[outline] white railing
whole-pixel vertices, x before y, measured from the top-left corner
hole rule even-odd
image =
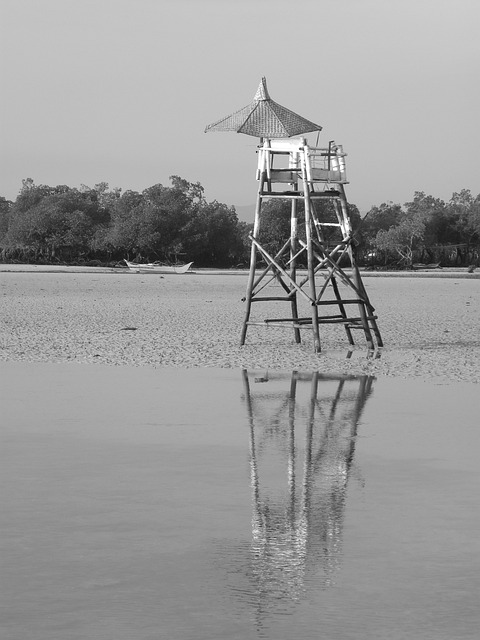
[[[302,170],[304,168],[307,182],[340,183],[347,183],[345,156],[342,145],[338,145],[332,141],[327,148],[309,147],[304,139],[298,138],[296,139],[276,140],[265,140],[258,150],[257,181],[263,173],[267,173],[267,180],[274,182],[293,183],[302,178]],[[284,160],[288,157],[288,163]]]

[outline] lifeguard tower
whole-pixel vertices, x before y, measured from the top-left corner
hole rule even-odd
[[[305,137],[294,137],[323,128],[272,101],[267,90],[266,81],[263,77],[253,102],[239,111],[207,127],[205,131],[235,131],[259,137],[257,172],[258,188],[251,244],[250,269],[245,300],[246,312],[241,335],[241,345],[245,343],[248,328],[253,326],[292,327],[296,343],[301,342],[301,329],[312,329],[314,351],[321,351],[320,326],[326,324],[343,325],[350,345],[354,345],[353,330],[362,330],[369,350],[383,346],[375,312],[364,287],[356,260],[355,244],[345,191],[347,182],[345,156],[342,146],[332,141],[325,147],[311,147]],[[261,240],[262,210],[266,202],[274,198],[290,202],[290,235],[277,253],[271,254]],[[255,303],[276,303],[287,302],[291,315],[282,314],[271,317],[256,318],[253,312]],[[302,315],[299,311],[301,301],[308,310]]]

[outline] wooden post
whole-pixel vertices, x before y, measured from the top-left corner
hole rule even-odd
[[[246,303],[246,309],[245,318],[242,330],[240,344],[245,345],[246,334],[251,311],[253,287],[255,276],[256,267],[257,247],[254,241],[252,242],[251,251],[249,276],[247,286],[247,290],[245,299]],[[254,221],[253,238],[257,240],[260,230],[260,215],[262,199],[261,195],[266,177],[265,171],[262,171],[260,178],[256,204]]]
[[[298,250],[298,213],[297,200],[292,198],[291,209],[291,226],[290,249],[290,277],[293,282],[296,282],[296,272],[297,268],[296,261],[296,254]],[[291,296],[291,303],[292,319],[298,319],[298,314],[297,293],[295,288],[290,284]],[[296,344],[301,343],[301,336],[299,328],[298,327],[294,327],[294,334]],[[292,184],[293,191],[297,189],[297,184]]]
[[[316,303],[316,298],[315,275],[314,262],[315,258],[313,249],[312,234],[312,222],[310,192],[310,185],[307,179],[306,170],[306,162],[309,162],[306,156],[305,143],[302,152],[302,177],[304,193],[305,221],[305,227],[307,250],[307,266],[309,286],[309,292],[311,300],[312,310],[312,325],[314,348],[315,353],[321,351],[318,316],[318,309]]]

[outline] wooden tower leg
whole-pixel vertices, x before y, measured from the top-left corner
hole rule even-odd
[[[247,329],[251,311],[252,295],[255,278],[257,251],[255,242],[252,242],[251,251],[249,276],[247,286],[247,290],[245,299],[246,303],[246,310],[244,322],[242,330],[240,343],[243,347],[245,343]],[[252,235],[253,239],[257,240],[260,230],[260,215],[262,200],[262,195],[265,179],[265,173],[263,172],[260,179],[255,211],[253,234]]]
[[[296,260],[295,256],[298,249],[298,215],[297,200],[292,198],[291,211],[291,227],[290,250],[290,277],[293,282],[296,282]],[[298,320],[298,314],[297,293],[293,286],[290,286],[291,294],[291,305],[292,317],[294,320]],[[298,327],[294,327],[294,335],[296,344],[301,343],[301,335]]]
[[[367,321],[371,327],[375,335],[377,342],[377,347],[383,347],[383,342],[376,320],[373,316],[374,312],[374,309],[369,300],[368,295],[363,284],[357,265],[355,264],[356,268],[355,272],[357,277],[356,285],[363,293],[366,303],[365,303],[370,317]]]
[[[369,321],[367,315],[367,302],[361,301],[358,305],[359,314],[361,318],[363,330],[364,330],[367,345],[370,349],[374,349],[373,337],[370,328]],[[352,278],[355,285],[358,289],[364,291],[357,265],[353,256],[353,249],[350,247],[352,259]],[[368,314],[371,314],[370,310],[368,310]]]
[[[376,336],[378,345],[383,346],[382,340],[374,318],[372,318],[374,310],[370,302],[362,281],[356,259],[356,253],[354,245],[351,241],[347,251],[350,259],[352,271],[352,279],[356,287],[362,294],[358,307],[359,313],[367,344],[369,348],[374,349],[375,347],[372,334],[370,327],[374,328],[374,332]],[[340,193],[340,199],[341,215],[350,228],[350,223],[344,186],[338,185]]]
[[[320,352],[321,348],[319,328],[318,309],[316,302],[315,269],[315,258],[313,246],[312,229],[312,218],[311,203],[306,179],[304,179],[304,186],[305,226],[307,250],[307,265],[309,288],[309,294],[312,301],[312,328],[313,334],[314,352]]]
[[[334,275],[331,278],[332,289],[333,288],[335,296],[338,302],[339,311],[344,318],[347,318],[347,315],[345,307],[342,301],[338,286],[337,280]],[[351,345],[355,345],[353,337],[352,332],[348,325],[345,324],[345,329],[350,346]]]

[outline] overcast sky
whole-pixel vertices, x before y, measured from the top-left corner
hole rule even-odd
[[[256,138],[234,133],[203,133],[206,125],[250,103],[263,75],[272,99],[322,126],[320,145],[333,139],[347,151],[348,199],[363,211],[384,201],[408,202],[417,189],[448,201],[454,191],[469,189],[476,195],[480,189],[480,0],[92,0],[0,0],[1,140],[0,195],[14,200],[25,177],[31,177],[38,184],[80,186],[106,181],[111,186],[140,191],[158,182],[168,186],[170,174],[204,185],[206,198],[240,206],[255,202]]]

